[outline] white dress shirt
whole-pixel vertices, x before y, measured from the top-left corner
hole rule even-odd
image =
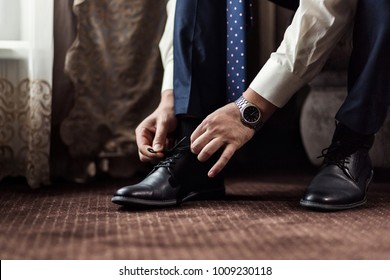
[[[292,22],[285,32],[284,38],[279,48],[270,57],[249,87],[278,107],[283,107],[294,93],[318,74],[332,51],[343,36],[352,29],[356,6],[358,0],[301,0]],[[159,45],[164,69],[162,91],[173,89],[173,41],[174,19],[176,0],[168,0],[167,11],[168,16],[165,30]]]

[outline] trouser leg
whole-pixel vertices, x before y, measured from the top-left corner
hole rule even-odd
[[[369,134],[376,133],[380,128],[385,120],[390,102],[390,1],[386,0],[359,0],[356,16],[353,39],[353,49],[350,61],[348,79],[348,95],[336,116],[338,121],[356,132],[363,134]]]
[[[225,104],[226,98],[226,6],[224,1],[218,0],[188,0],[184,1],[177,1],[175,21],[174,42],[174,82],[175,108],[176,114],[184,114],[202,118]]]

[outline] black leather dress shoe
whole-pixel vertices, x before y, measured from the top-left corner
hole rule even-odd
[[[145,206],[164,207],[178,205],[183,202],[190,200],[203,199],[217,199],[223,197],[225,193],[224,181],[222,175],[211,178],[207,177],[207,172],[216,161],[212,159],[204,163],[199,162],[188,146],[186,147],[174,148],[167,156],[166,158],[156,165],[146,178],[138,184],[122,187],[113,195],[112,202],[120,205],[132,207],[137,206]]]
[[[340,140],[336,138],[332,143],[331,146],[323,151],[324,162],[323,166],[319,172],[310,183],[303,197],[300,202],[301,205],[309,208],[321,210],[341,210],[348,209],[360,206],[366,204],[366,195],[369,184],[373,176],[373,170],[369,154],[369,150],[373,144],[374,136],[372,135],[362,142]]]

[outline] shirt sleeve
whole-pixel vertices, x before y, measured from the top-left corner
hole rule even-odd
[[[169,0],[167,3],[167,19],[164,32],[160,41],[159,46],[162,62],[164,68],[164,72],[162,86],[162,92],[166,90],[173,90],[173,74],[174,70],[173,47],[174,27],[174,23],[176,4],[176,0]]]
[[[264,98],[273,104],[278,107],[283,107],[294,94],[298,90],[317,75],[320,71],[334,48],[347,31],[352,28],[357,2],[357,0],[301,0],[300,5],[298,8],[291,24],[286,30],[283,41],[276,52],[272,53],[270,57],[250,85],[250,87]]]

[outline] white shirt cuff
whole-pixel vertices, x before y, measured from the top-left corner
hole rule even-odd
[[[286,69],[281,65],[277,62],[270,58],[262,68],[250,85],[249,87],[274,105],[280,108],[284,106],[289,100],[306,82],[301,79]]]

